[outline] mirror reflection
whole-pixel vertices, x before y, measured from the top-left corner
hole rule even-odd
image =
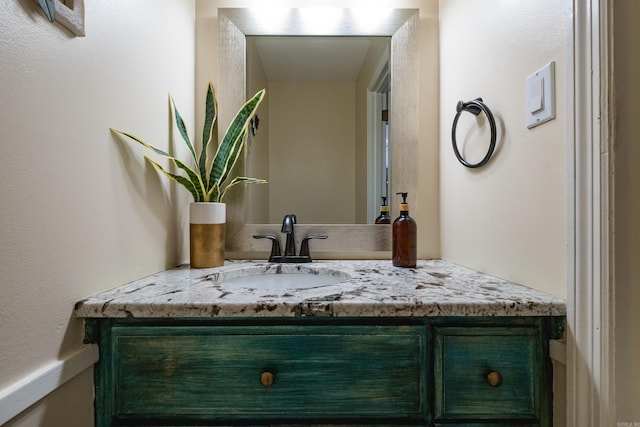
[[[247,97],[263,87],[267,89],[267,95],[252,125],[246,152],[245,173],[249,176],[265,178],[270,184],[246,187],[247,224],[278,224],[286,214],[295,213],[299,221],[306,224],[372,224],[379,213],[380,197],[388,195],[388,121],[390,37],[346,37],[246,36],[246,77]]]

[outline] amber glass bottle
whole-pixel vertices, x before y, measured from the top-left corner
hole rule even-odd
[[[390,210],[388,205],[386,201],[387,197],[382,196],[384,197],[381,197],[382,201],[382,205],[380,207],[380,215],[376,218],[375,223],[376,224],[389,224],[391,223],[391,219],[389,213]]]
[[[406,201],[408,192],[396,193],[402,195],[403,200],[400,206],[400,216],[393,221],[392,232],[392,260],[393,266],[400,267],[405,267],[412,268],[416,266],[417,256],[417,224],[409,215],[409,206]]]

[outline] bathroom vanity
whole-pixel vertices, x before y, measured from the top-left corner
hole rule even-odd
[[[168,270],[77,302],[76,316],[86,318],[87,341],[99,343],[100,360],[96,367],[96,426],[340,425],[505,426],[552,426],[552,368],[548,353],[548,340],[561,336],[565,309],[564,300],[439,260],[419,261],[416,269],[399,269],[384,261],[326,261],[303,265],[286,265],[241,261],[227,263],[223,268],[198,270],[185,267]],[[265,282],[253,287],[250,280],[234,286],[233,278],[248,276],[301,280],[299,286]],[[326,283],[305,281],[310,276],[329,278]]]

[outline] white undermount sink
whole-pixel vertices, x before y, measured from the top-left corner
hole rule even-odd
[[[279,264],[272,267],[256,266],[245,267],[226,271],[221,274],[217,281],[223,289],[269,289],[273,290],[292,289],[303,289],[333,285],[350,280],[351,276],[344,272],[337,270],[297,264],[293,265]]]

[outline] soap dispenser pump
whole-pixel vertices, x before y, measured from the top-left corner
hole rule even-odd
[[[389,214],[390,210],[390,208],[388,204],[387,203],[387,197],[383,196],[381,197],[382,201],[382,205],[380,207],[380,215],[376,218],[375,223],[376,224],[389,224],[391,223],[391,219]]]
[[[409,216],[409,206],[407,202],[407,197],[408,193],[404,192],[395,193],[401,195],[403,200],[400,206],[400,214],[393,223],[392,230],[392,260],[393,266],[411,268],[416,267],[417,257],[417,225],[414,219]]]

